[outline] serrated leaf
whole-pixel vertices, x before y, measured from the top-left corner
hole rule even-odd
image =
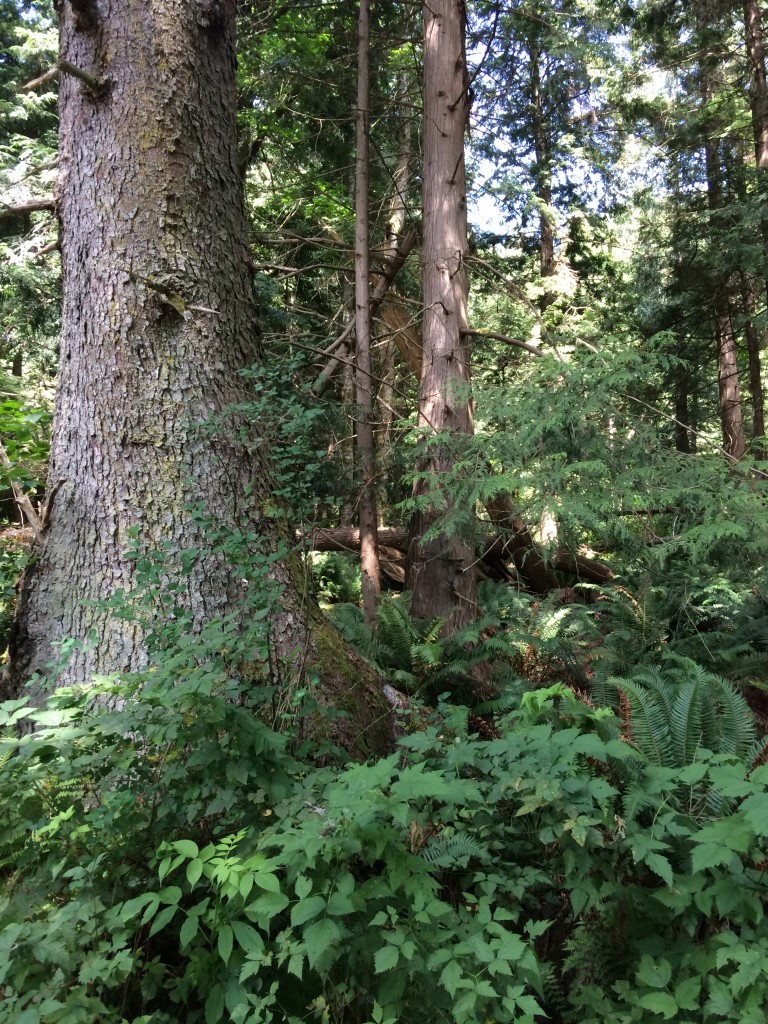
[[[649,987],[662,989],[668,985],[671,978],[672,970],[671,964],[665,960],[655,960],[647,955],[643,955],[636,976],[638,982]]]
[[[740,810],[757,836],[763,837],[768,836],[768,793],[760,793],[748,797],[741,803]]]
[[[391,945],[387,945],[377,950],[374,959],[375,974],[380,974],[392,969],[396,966],[399,958],[399,952],[397,948]]]
[[[673,869],[668,859],[656,853],[650,853],[645,858],[646,865],[670,887],[673,885]]]
[[[334,892],[330,897],[327,904],[327,913],[332,916],[340,916],[353,913],[355,908],[353,903],[348,896],[338,892]]]
[[[265,892],[249,904],[245,909],[246,915],[252,920],[256,920],[257,922],[268,921],[273,917],[284,910],[289,904],[289,898],[283,893],[275,893]]]
[[[333,919],[324,918],[321,920],[310,924],[304,932],[304,939],[306,946],[309,966],[313,968],[322,955],[332,951],[333,955],[330,960],[335,960],[339,954],[338,942],[342,934],[340,927]]]
[[[276,893],[280,891],[280,885],[278,877],[273,874],[264,872],[258,873],[253,876],[254,883],[263,890]]]
[[[310,879],[303,875],[299,875],[297,878],[294,886],[296,894],[299,900],[305,899],[310,893],[312,889],[312,883]]]
[[[288,972],[292,974],[296,977],[301,980],[303,975],[303,966],[305,957],[303,953],[294,953],[289,959],[287,967]]]
[[[231,955],[233,947],[233,932],[230,924],[225,924],[220,927],[217,938],[217,949],[224,963],[227,964]]]
[[[316,895],[301,900],[293,906],[291,912],[291,925],[295,927],[300,925],[313,918],[324,911],[326,906],[326,901],[324,897]]]
[[[578,917],[583,911],[589,900],[589,892],[581,887],[576,887],[571,890],[570,896],[572,908],[573,916]]]
[[[666,1019],[670,1019],[677,1015],[678,1005],[674,997],[668,993],[660,992],[647,993],[638,999],[638,1005],[642,1008],[661,1015]]]
[[[680,982],[675,988],[674,995],[678,1005],[681,1009],[688,1010],[698,1009],[702,983],[701,978],[693,977]]]
[[[440,982],[452,999],[455,994],[462,977],[461,967],[457,961],[451,960],[445,966],[440,976]]]
[[[692,852],[691,858],[692,872],[696,874],[710,868],[728,864],[734,855],[733,851],[719,844],[709,843],[703,843],[695,846]]]
[[[245,952],[250,955],[263,950],[264,946],[263,938],[260,934],[253,926],[241,921],[233,921],[231,926],[235,937],[238,943]]]

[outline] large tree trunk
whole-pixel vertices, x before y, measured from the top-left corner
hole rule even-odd
[[[209,535],[190,509],[204,505],[216,521],[254,536],[260,553],[268,556],[287,535],[278,518],[270,518],[270,472],[258,445],[238,441],[248,424],[232,420],[211,435],[197,428],[248,396],[239,372],[258,358],[258,327],[250,277],[250,256],[236,160],[234,53],[235,0],[84,0],[60,5],[61,57],[109,83],[96,95],[65,74],[60,87],[63,303],[61,353],[49,482],[61,481],[41,549],[26,572],[13,641],[11,687],[47,667],[60,643],[75,640],[68,662],[54,673],[56,683],[87,682],[95,674],[138,670],[148,662],[140,624],[113,617],[103,603],[119,591],[135,589],[135,561],[125,557],[134,537],[143,548],[160,553],[162,579],[179,588],[170,601],[189,615],[191,631],[242,606],[243,575],[212,550]],[[282,589],[281,609],[272,622],[275,654],[289,663],[298,653],[319,670],[325,698],[356,713],[349,735],[367,732],[367,744],[385,746],[387,726],[383,700],[370,677],[356,688],[359,669],[351,667],[338,639],[296,588],[300,576],[288,560],[275,561],[270,574]],[[155,629],[168,612],[155,603]]]
[[[423,350],[418,425],[425,436],[442,433],[456,439],[473,431],[469,394],[470,358],[467,337],[468,278],[464,261],[468,250],[464,137],[469,112],[468,83],[465,49],[465,9],[462,0],[432,0],[424,5],[423,299],[424,303]],[[432,504],[414,514],[409,580],[413,593],[411,609],[415,617],[445,616],[444,630],[451,631],[476,616],[476,594],[472,547],[457,535],[442,535],[425,543],[421,539],[439,512]],[[442,486],[441,479],[452,467],[451,444],[434,444],[417,467],[423,476],[415,484],[414,495],[418,498]],[[450,502],[450,495],[443,493],[444,502]]]

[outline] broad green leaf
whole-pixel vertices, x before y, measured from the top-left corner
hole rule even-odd
[[[757,836],[762,837],[768,836],[768,793],[762,793],[747,797],[740,806],[740,810]]]
[[[664,881],[667,885],[671,887],[673,883],[673,872],[672,867],[668,859],[656,853],[649,853],[645,858],[645,862],[650,869]]]
[[[668,985],[671,978],[672,972],[671,964],[665,960],[655,960],[645,954],[641,958],[640,966],[636,973],[637,981],[644,985],[654,988],[664,988]]]
[[[303,875],[299,875],[296,880],[294,888],[298,899],[303,900],[309,895],[312,889],[312,883],[310,879]]]
[[[283,893],[264,892],[245,908],[246,915],[252,920],[258,923],[267,922],[273,917],[284,910],[290,902],[287,896]]]
[[[150,937],[157,933],[168,924],[175,915],[179,908],[173,904],[164,908],[154,919],[149,932]]]
[[[387,945],[377,950],[374,958],[375,974],[381,974],[395,967],[399,958],[399,951],[395,946]]]
[[[242,948],[247,954],[251,955],[256,952],[260,952],[264,948],[264,944],[262,936],[253,926],[241,921],[233,921],[231,927],[235,937]]]
[[[222,984],[215,984],[210,991],[205,1004],[205,1024],[217,1024],[224,1012],[224,990]]]
[[[344,952],[338,945],[342,932],[339,926],[333,919],[324,918],[321,920],[310,924],[304,932],[304,941],[306,945],[308,962],[313,968],[324,953],[332,952],[331,962]]]
[[[316,895],[302,900],[293,906],[291,912],[291,925],[295,927],[300,925],[313,918],[324,911],[326,906],[326,901],[324,897]]]
[[[332,916],[340,916],[353,913],[355,908],[353,903],[348,896],[336,891],[330,897],[327,904],[327,913]]]
[[[674,995],[678,1005],[681,1009],[688,1010],[693,1010],[699,1008],[699,996],[701,991],[702,983],[701,978],[693,977],[680,982],[675,988]]]
[[[191,915],[187,917],[180,930],[180,943],[182,948],[188,946],[196,936],[199,926],[199,917]]]
[[[173,848],[180,854],[187,858],[196,858],[199,852],[199,848],[195,842],[191,840],[179,840],[172,844]]]
[[[705,843],[694,846],[691,857],[692,872],[696,874],[710,868],[728,864],[734,856],[733,850],[724,847],[720,844]]]
[[[220,956],[226,965],[231,955],[233,946],[233,933],[232,928],[229,924],[225,924],[220,927],[217,938],[217,948]]]
[[[290,958],[287,967],[288,972],[292,974],[296,977],[301,980],[303,975],[303,967],[305,956],[303,953],[294,953]]]
[[[196,859],[191,861],[187,864],[186,873],[187,881],[192,888],[195,885],[201,876],[203,868],[203,861]]]
[[[647,993],[638,999],[638,1005],[645,1009],[661,1015],[666,1019],[670,1019],[677,1014],[678,1005],[674,997],[668,993],[660,992]]]
[[[445,966],[440,976],[440,982],[452,999],[462,978],[462,971],[459,963],[454,960],[450,960]]]

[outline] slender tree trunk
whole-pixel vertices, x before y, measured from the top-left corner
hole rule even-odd
[[[751,79],[749,92],[756,162],[757,166],[760,170],[768,170],[768,83],[766,79],[765,52],[760,8],[758,0],[743,0],[746,35],[746,50],[750,68]]]
[[[359,514],[361,542],[361,581],[364,618],[369,625],[375,624],[377,601],[380,588],[375,481],[375,454],[374,450],[371,341],[371,310],[369,276],[369,72],[370,23],[368,0],[360,0],[358,31],[358,82],[356,124],[357,146],[355,192],[355,294],[357,445],[358,463],[361,479]]]
[[[412,154],[410,116],[409,106],[410,80],[408,70],[401,70],[398,75],[397,89],[395,98],[398,125],[396,158],[392,181],[393,190],[386,234],[386,246],[390,260],[395,257],[405,228],[407,214],[406,195],[408,189]]]
[[[239,439],[250,427],[232,416],[213,435],[197,429],[248,397],[240,371],[258,359],[258,325],[250,278],[251,263],[236,159],[234,51],[235,0],[97,0],[87,5],[60,4],[61,57],[109,83],[96,94],[67,74],[60,82],[61,167],[59,203],[63,276],[61,355],[48,490],[58,488],[43,543],[25,575],[12,644],[11,693],[35,670],[45,672],[59,644],[74,640],[71,656],[54,678],[60,684],[89,682],[93,675],[142,669],[149,659],[141,624],[113,617],[103,602],[136,585],[136,561],[126,556],[134,536],[145,549],[161,554],[160,572],[193,633],[215,618],[243,609],[243,574],[212,549],[210,537],[192,509],[204,505],[217,522],[248,535],[267,559],[290,536],[279,516],[271,518],[270,472],[260,445]],[[346,706],[353,714],[340,742],[382,748],[387,742],[386,706],[375,682],[360,664],[352,666],[340,640],[298,588],[299,573],[290,559],[274,560],[270,574],[283,593],[272,622],[274,653],[280,660],[314,666],[321,677],[319,699]],[[150,610],[155,630],[169,614],[161,595]]]
[[[741,282],[742,304],[745,318],[744,329],[747,346],[749,373],[749,387],[752,406],[752,426],[751,435],[754,441],[765,437],[764,398],[759,336],[755,320],[755,297],[753,288],[746,274],[741,273]],[[760,457],[760,451],[753,451],[756,457]],[[755,447],[759,450],[762,446],[758,443]]]
[[[414,495],[417,499],[442,487],[441,478],[453,467],[452,443],[473,430],[469,392],[470,358],[467,337],[468,280],[465,263],[468,245],[464,151],[464,136],[469,112],[468,81],[465,48],[465,10],[463,0],[431,0],[423,6],[424,41],[423,297],[424,301],[423,351],[418,424],[424,435],[446,434],[451,442],[433,446],[417,467],[424,476],[415,483]],[[413,592],[412,611],[415,616],[446,616],[445,631],[451,631],[477,615],[473,550],[461,537],[441,535],[428,543],[421,539],[440,511],[434,502],[414,513],[409,581]],[[449,505],[451,496],[443,492],[440,500]]]
[[[736,348],[729,299],[729,284],[726,275],[715,273],[713,307],[716,342],[720,408],[724,449],[733,460],[740,461],[746,450]],[[700,61],[700,90],[706,137],[704,141],[708,205],[711,216],[711,227],[716,230],[722,224],[723,192],[719,138],[709,109],[714,93],[714,74],[717,63],[716,54],[709,49],[710,38],[709,7],[707,0],[699,0],[697,11],[697,27],[702,53]]]
[[[760,7],[758,0],[744,0],[745,37],[747,58],[750,66],[750,86],[749,93],[756,165],[758,170],[758,187],[763,199],[763,213],[761,217],[761,230],[764,262],[768,263],[768,216],[764,213],[768,179],[768,84],[766,72],[765,49]],[[754,294],[749,287],[750,308],[747,312],[752,330],[747,332],[747,341],[749,360],[750,388],[753,408],[753,438],[765,437],[764,402],[760,351],[761,347],[754,321]],[[766,295],[768,295],[768,273],[764,270],[763,275],[766,280]]]
[[[556,295],[549,280],[555,276],[555,235],[552,202],[552,180],[550,146],[543,104],[541,76],[541,55],[535,45],[530,46],[531,71],[530,79],[532,126],[535,160],[534,180],[539,209],[540,233],[539,249],[540,259],[540,273],[544,289],[539,300],[539,308],[542,313],[555,301]]]
[[[720,412],[723,435],[723,448],[733,460],[737,461],[744,457],[746,449],[742,405],[736,356],[736,346],[731,314],[727,300],[720,296],[716,300],[717,353]]]
[[[684,369],[680,369],[675,380],[675,446],[677,451],[684,454],[691,454],[690,434],[688,428],[689,422],[689,408],[688,375]]]

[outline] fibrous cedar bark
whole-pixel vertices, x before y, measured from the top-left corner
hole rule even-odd
[[[424,436],[443,435],[445,443],[433,442],[417,468],[421,474],[413,489],[417,499],[442,487],[441,478],[452,468],[452,441],[472,432],[473,426],[469,396],[470,358],[467,335],[468,280],[465,262],[468,249],[464,139],[469,113],[468,80],[465,49],[465,9],[463,0],[432,0],[424,5],[423,260],[422,270],[424,313],[422,337],[423,357],[421,372],[418,424]],[[443,534],[425,543],[422,539],[439,512],[431,500],[414,514],[409,581],[413,593],[411,611],[417,617],[445,616],[445,631],[452,630],[476,616],[476,598],[472,548],[463,538]],[[443,492],[443,501],[450,503],[450,495]]]
[[[288,534],[272,510],[269,466],[248,424],[230,416],[225,427],[209,433],[198,428],[249,396],[240,372],[258,359],[258,326],[251,282],[251,265],[236,157],[234,51],[235,0],[93,0],[83,22],[81,6],[59,3],[61,56],[109,83],[97,96],[71,76],[62,76],[60,94],[61,160],[59,205],[63,275],[61,352],[49,481],[61,480],[42,545],[26,574],[13,638],[11,688],[48,665],[61,641],[76,641],[68,661],[56,673],[56,683],[88,682],[93,675],[142,669],[148,656],[140,624],[113,617],[102,602],[136,586],[135,561],[125,557],[134,537],[142,548],[162,554],[161,577],[178,589],[171,600],[188,614],[192,631],[241,607],[245,586],[240,573],[215,551],[194,509],[202,506],[229,530],[241,529],[261,556],[273,553]],[[349,663],[340,641],[304,597],[290,559],[275,560],[269,572],[283,593],[271,624],[275,654],[288,662],[298,654],[321,674],[322,698],[353,711],[347,731],[374,748],[387,744],[386,708],[374,680]],[[160,601],[154,608],[156,629],[165,613]]]

